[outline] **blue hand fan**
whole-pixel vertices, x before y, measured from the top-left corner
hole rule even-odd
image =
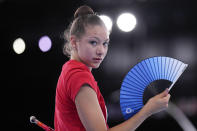
[[[152,57],[144,60],[139,63],[132,68],[125,77],[122,83],[120,93],[120,104],[121,110],[123,115],[126,120],[128,119],[138,112],[146,103],[150,98],[166,89],[167,88],[171,89],[175,83],[184,71],[188,65],[176,59],[168,57],[160,56],[156,57]]]

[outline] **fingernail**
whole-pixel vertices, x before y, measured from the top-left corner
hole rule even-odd
[[[169,90],[170,89],[166,88],[166,91],[169,92]]]

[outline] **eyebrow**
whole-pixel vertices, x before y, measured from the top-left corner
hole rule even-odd
[[[94,38],[98,40],[99,41],[101,40],[97,37],[90,37],[92,36],[88,37],[89,38]],[[107,39],[103,41],[108,42],[111,41],[109,40],[111,39]]]

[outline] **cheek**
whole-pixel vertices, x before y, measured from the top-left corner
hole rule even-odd
[[[86,54],[88,58],[90,58],[94,56],[95,56],[96,52],[94,49],[90,48],[86,50]]]
[[[90,47],[84,47],[80,49],[78,53],[79,53],[80,56],[86,59],[88,59],[92,57],[93,56],[93,52],[95,52],[91,49],[88,48]]]
[[[103,56],[106,56],[108,51],[108,46],[105,51],[105,55]]]

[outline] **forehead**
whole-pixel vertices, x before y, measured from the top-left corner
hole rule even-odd
[[[109,39],[109,33],[106,28],[106,27],[98,25],[90,25],[86,27],[85,30],[85,35],[83,36],[96,36],[100,38],[107,39]]]

